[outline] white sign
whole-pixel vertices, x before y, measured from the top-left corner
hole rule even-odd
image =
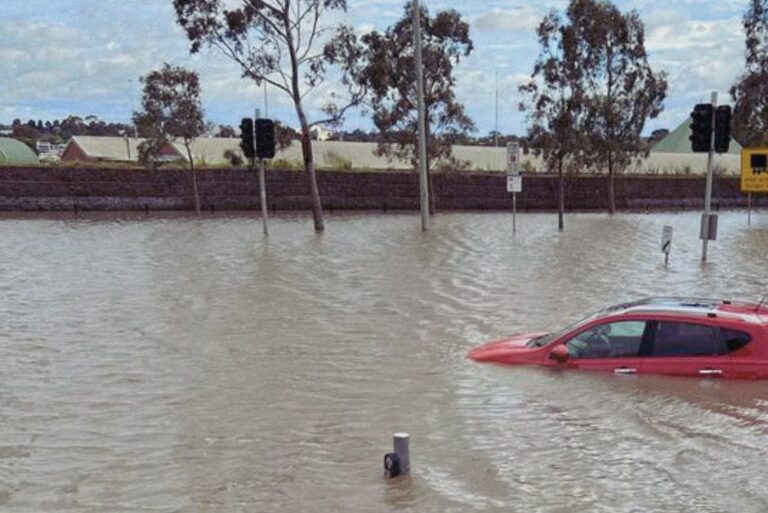
[[[512,142],[507,144],[507,171],[508,175],[519,175],[520,171],[520,147],[518,143]]]
[[[522,192],[522,176],[509,174],[507,176],[507,192],[514,193],[518,193]]]
[[[669,255],[671,248],[673,229],[671,226],[664,226],[662,234],[661,251],[666,254]]]

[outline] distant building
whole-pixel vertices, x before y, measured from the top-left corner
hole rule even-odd
[[[319,141],[327,141],[335,135],[335,131],[319,126],[312,128],[311,133],[313,139]],[[300,129],[298,132],[300,133]]]
[[[654,153],[672,153],[693,154],[690,139],[691,131],[690,126],[691,122],[689,118],[667,135],[652,147],[651,151]],[[738,142],[731,138],[728,154],[736,155],[740,155],[742,147]]]
[[[241,139],[237,138],[205,137],[207,138],[198,138],[192,141],[190,148],[195,164],[203,166],[214,166],[229,165],[230,161],[225,155],[225,153],[234,154],[238,155],[242,161],[244,158],[239,144]],[[176,141],[173,144],[178,154],[183,160],[187,161],[188,157],[186,148],[182,142]]]
[[[696,153],[692,151],[690,137],[691,133],[690,120],[686,120],[651,148],[649,156],[636,172],[652,174],[706,174],[708,153]],[[714,168],[719,174],[736,175],[740,173],[740,155],[742,147],[738,142],[731,138],[728,152],[723,154],[715,154],[713,161]]]
[[[0,140],[0,165],[9,166],[17,166],[38,165],[38,160],[37,155],[25,144],[15,139],[3,137]]]
[[[74,161],[91,162],[96,161],[137,163],[139,154],[138,146],[147,139],[141,138],[89,136],[73,136],[67,144],[61,155],[61,161]],[[181,155],[173,145],[169,144],[162,150],[161,155],[171,160],[180,159]]]

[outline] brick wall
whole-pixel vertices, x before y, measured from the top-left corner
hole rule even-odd
[[[7,168],[0,168],[0,211],[71,210],[75,205],[82,210],[193,209],[190,176],[185,171],[166,169],[154,170],[86,167],[38,168]],[[414,173],[369,173],[319,172],[319,184],[324,207],[330,210],[366,210],[419,209],[418,176]],[[703,203],[705,181],[703,177],[624,176],[616,179],[617,207],[621,209],[659,209],[700,208]],[[500,210],[512,208],[512,196],[506,192],[506,178],[501,174],[456,174],[435,175],[433,183],[438,210]],[[257,173],[241,169],[200,170],[198,177],[203,208],[220,210],[260,208]],[[267,175],[268,206],[273,210],[295,210],[309,208],[308,188],[303,171],[269,171]],[[605,209],[608,184],[605,177],[573,176],[566,179],[566,209],[571,210],[590,210]],[[524,192],[518,195],[518,209],[523,210],[556,210],[557,179],[551,175],[524,176]],[[713,204],[716,208],[746,205],[746,196],[739,191],[739,178],[724,177],[715,179]],[[755,198],[754,204],[768,204],[764,197]]]

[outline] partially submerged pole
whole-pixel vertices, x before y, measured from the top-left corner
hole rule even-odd
[[[416,83],[418,104],[418,156],[420,180],[420,204],[422,225],[422,231],[427,231],[429,227],[429,200],[428,181],[426,163],[427,158],[426,145],[426,125],[423,70],[422,55],[421,18],[420,4],[419,0],[413,0],[412,8],[413,12],[413,29],[416,75],[417,79]]]
[[[386,477],[393,478],[400,476],[405,476],[409,475],[410,471],[409,442],[409,433],[395,433],[393,436],[393,452],[389,453],[384,456],[384,468]]]
[[[707,262],[707,256],[710,227],[710,217],[711,203],[713,184],[713,162],[714,154],[715,132],[714,128],[715,124],[715,115],[717,108],[718,96],[717,92],[713,92],[711,97],[712,111],[710,146],[708,155],[705,198],[704,212],[701,223],[702,253],[702,262]]]
[[[263,233],[266,237],[268,234],[268,226],[267,222],[268,216],[267,197],[266,192],[265,167],[265,159],[259,159],[259,172],[260,194],[260,200],[262,213],[263,229]]]

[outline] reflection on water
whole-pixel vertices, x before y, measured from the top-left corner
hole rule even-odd
[[[524,330],[552,330],[606,305],[650,295],[723,296],[754,299],[768,292],[762,256],[768,252],[768,222],[757,217],[750,228],[740,212],[722,215],[719,241],[711,246],[709,265],[699,263],[698,213],[569,217],[565,233],[557,233],[554,215],[521,215],[514,235],[509,214],[453,214],[436,217],[431,232],[422,235],[415,215],[332,216],[327,233],[315,236],[304,218],[272,219],[270,239],[262,239],[259,221],[247,217],[138,219],[7,219],[0,223],[0,313],[0,505],[3,511],[277,511],[354,512],[533,511],[765,511],[768,507],[768,393],[767,384],[591,374],[480,365],[463,358],[470,348],[489,339]],[[411,432],[413,475],[408,479],[384,482],[380,459],[390,448],[392,432]],[[658,246],[665,223],[676,230],[668,269]]]

